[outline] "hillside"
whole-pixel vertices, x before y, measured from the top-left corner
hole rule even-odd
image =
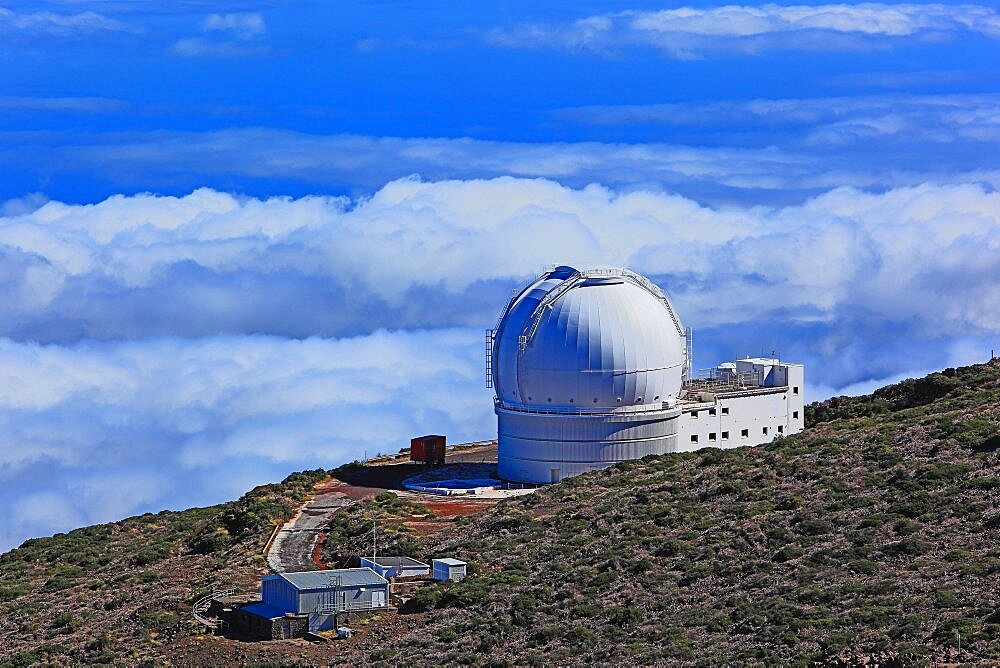
[[[20,666],[42,658],[60,663],[177,661],[175,638],[185,638],[185,652],[202,642],[215,660],[358,664],[691,663],[857,663],[863,656],[907,664],[954,657],[960,637],[963,660],[1000,660],[1000,360],[895,384],[866,397],[840,398],[809,406],[807,431],[754,449],[712,450],[650,458],[567,480],[527,497],[506,501],[479,515],[456,519],[453,529],[415,541],[398,535],[397,546],[421,558],[448,553],[469,560],[471,576],[461,584],[424,587],[380,644],[344,642],[330,648],[281,643],[224,645],[220,638],[199,639],[183,615],[189,602],[225,569],[242,576],[248,587],[262,567],[260,551],[274,521],[286,516],[324,472],[297,475],[218,508],[146,516],[30,542],[0,558],[0,657]],[[360,503],[335,521],[330,538],[350,542],[373,507]],[[378,511],[391,515],[400,504],[388,498]]]
[[[459,585],[426,588],[411,609],[428,609],[425,627],[368,657],[393,662],[519,663],[580,662],[642,664],[677,661],[715,664],[734,659],[765,663],[856,662],[869,655],[908,663],[947,658],[961,636],[962,659],[1000,659],[1000,436],[1000,360],[889,386],[868,397],[840,398],[809,407],[812,429],[756,449],[712,450],[654,458],[571,479],[470,520],[449,538],[428,547],[425,555],[453,552],[475,564],[477,575]]]
[[[258,575],[265,566],[261,551],[275,523],[287,519],[316,482],[329,477],[325,471],[311,471],[291,475],[281,483],[258,487],[236,501],[214,507],[148,514],[109,524],[87,527],[51,537],[30,540],[0,557],[0,666],[20,666],[35,663],[74,665],[110,663],[164,664],[174,639],[202,631],[190,618],[191,604],[220,581],[256,589]]]

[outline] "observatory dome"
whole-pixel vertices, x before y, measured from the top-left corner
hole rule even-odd
[[[647,279],[626,269],[608,268],[581,270],[562,265],[542,275],[511,299],[499,320],[494,334],[492,374],[498,405],[515,410],[587,413],[657,409],[673,401],[681,387],[686,358],[684,329],[666,294]]]

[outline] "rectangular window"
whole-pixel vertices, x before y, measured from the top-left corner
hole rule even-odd
[[[691,442],[693,443],[697,443],[698,441],[698,436],[696,433],[695,435],[691,435]]]
[[[717,414],[717,412],[715,408],[713,408],[708,410],[708,412],[710,416],[713,416]]]
[[[798,386],[794,386],[793,389],[793,394],[799,394],[799,388]]]
[[[783,425],[779,425],[777,428],[777,432],[780,434],[784,433],[783,432]]]
[[[729,413],[729,408],[727,407],[722,407],[721,411],[722,415],[728,415]]]
[[[799,413],[798,411],[794,411],[793,414],[793,419],[798,419],[799,415]]]
[[[744,438],[748,437],[749,433],[749,430],[747,429],[742,429],[741,432],[741,437],[745,437]]]
[[[725,441],[729,439],[729,432],[727,431],[723,431],[722,434],[721,438],[724,442]]]
[[[717,434],[714,432],[711,433],[710,432],[708,437],[710,441],[716,441],[717,439]]]
[[[763,435],[767,435],[769,430],[769,428],[765,426],[765,427],[762,428],[762,431]]]
[[[697,410],[694,410],[690,411],[690,416],[694,418],[697,418],[698,416],[698,412]]]

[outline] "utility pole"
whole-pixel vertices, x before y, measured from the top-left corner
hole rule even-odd
[[[376,520],[374,516],[373,517],[373,555],[372,560],[374,564],[376,555]]]

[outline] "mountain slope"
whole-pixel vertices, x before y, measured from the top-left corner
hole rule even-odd
[[[1000,420],[1000,363],[996,361],[890,386],[869,397],[842,399],[810,407],[816,426],[766,446],[663,456],[574,478],[479,517],[427,552],[455,554],[475,564],[477,575],[457,586],[427,588],[413,605],[432,611],[425,627],[371,657],[415,663],[481,661],[504,663],[583,661],[618,663],[760,661],[767,663],[848,660],[870,655],[909,662],[943,657],[961,640],[964,658],[1000,659],[1000,476],[997,425]]]
[[[201,636],[187,615],[191,601],[218,581],[253,587],[264,567],[260,553],[273,525],[287,517],[326,471],[299,473],[223,506],[140,517],[29,542],[0,558],[0,664],[195,661],[241,664],[253,661],[360,664],[686,663],[761,662],[765,664],[852,661],[874,655],[886,662],[918,663],[949,656],[961,641],[963,659],[1000,660],[1000,360],[896,384],[865,397],[839,398],[808,407],[809,429],[766,446],[653,457],[571,479],[458,521],[452,530],[417,541],[398,541],[421,558],[450,554],[470,561],[470,576],[464,583],[424,587],[385,634],[329,647],[285,643],[251,644]],[[369,509],[361,503],[337,519],[331,535],[347,534]]]
[[[236,501],[218,506],[138,516],[110,524],[87,527],[48,538],[33,539],[0,556],[0,666],[36,663],[72,664],[164,662],[175,638],[201,632],[201,628],[190,619],[191,604],[219,583],[236,584],[254,591],[265,562],[260,552],[275,523],[288,519],[316,482],[329,476],[324,470],[293,474],[280,483],[258,487]]]

